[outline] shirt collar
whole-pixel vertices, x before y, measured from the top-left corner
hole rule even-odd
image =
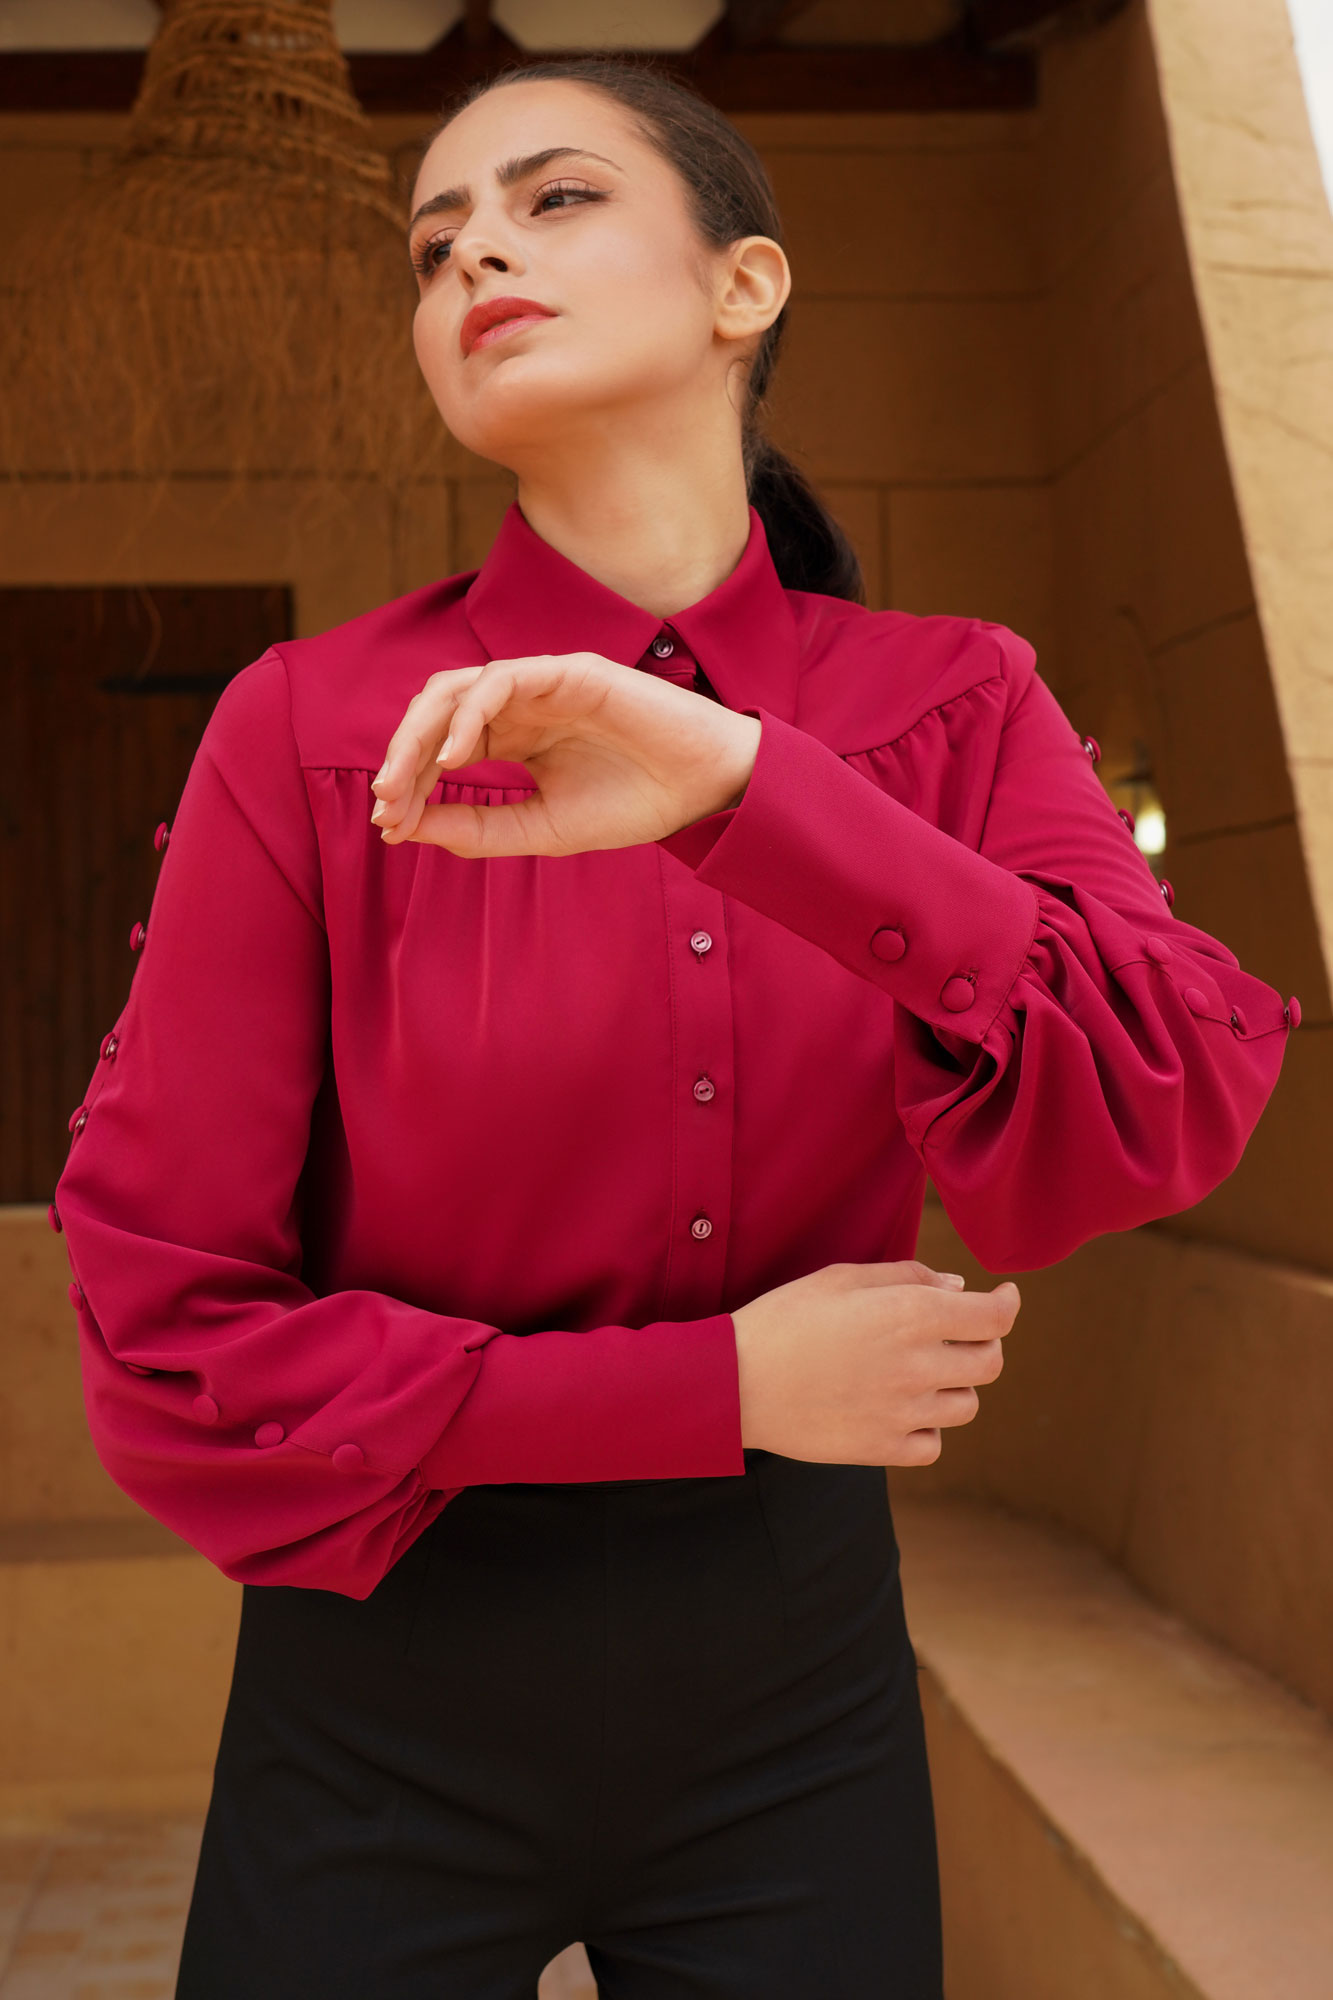
[[[751,505],[747,545],[735,569],[706,596],[666,620],[640,608],[584,571],[536,534],[515,501],[508,507],[493,545],[468,590],[465,607],[470,624],[492,659],[588,650],[626,665],[641,665],[652,641],[665,633],[682,639],[725,705],[737,711],[759,706],[786,721],[795,721],[799,667],[797,630],[787,595],[774,566],[761,519]]]

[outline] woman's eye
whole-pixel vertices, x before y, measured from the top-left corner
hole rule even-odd
[[[601,198],[599,191],[588,187],[565,183],[550,185],[540,190],[534,198],[534,208],[542,209],[548,201],[557,200],[563,203],[569,200],[596,200]]]
[[[418,275],[428,278],[439,266],[449,249],[451,239],[437,238],[429,241],[413,254],[411,261]]]

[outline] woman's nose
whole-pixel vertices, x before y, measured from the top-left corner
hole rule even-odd
[[[490,235],[479,231],[474,234],[463,230],[454,240],[450,255],[452,260],[456,260],[465,279],[474,281],[485,271],[508,272],[513,266],[512,256]]]

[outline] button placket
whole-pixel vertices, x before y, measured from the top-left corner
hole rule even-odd
[[[721,892],[703,887],[684,865],[661,855],[672,999],[673,1188],[663,1316],[685,1318],[700,1317],[720,1309],[731,1207],[733,1016],[727,928],[728,914]]]

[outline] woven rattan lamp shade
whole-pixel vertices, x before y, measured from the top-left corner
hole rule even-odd
[[[412,287],[397,189],[352,93],[332,28],[330,0],[168,0],[120,158],[58,217],[24,245],[12,271],[8,377],[20,390],[9,402],[3,457],[14,470],[85,477],[215,471],[390,480],[432,471],[444,448],[442,427],[417,372],[410,345]]]

